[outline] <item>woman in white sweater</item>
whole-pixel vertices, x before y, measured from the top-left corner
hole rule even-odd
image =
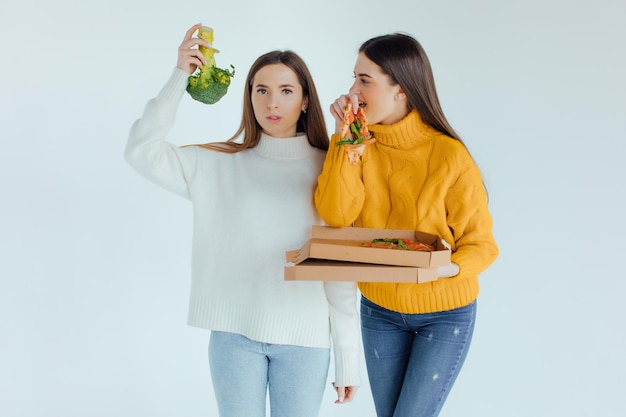
[[[200,24],[188,30],[179,48],[177,66],[159,94],[147,103],[142,117],[132,125],[124,158],[141,174],[161,186],[190,200],[193,207],[192,281],[189,310],[189,325],[211,330],[209,360],[216,400],[221,417],[264,416],[268,390],[272,417],[318,416],[328,373],[331,341],[334,350],[337,403],[351,401],[360,382],[359,375],[360,336],[354,283],[284,281],[283,274],[286,250],[299,247],[308,239],[311,224],[322,224],[313,205],[313,193],[328,145],[328,137],[316,89],[306,65],[299,56],[290,51],[274,51],[260,56],[252,66],[246,79],[242,122],[234,136],[227,141],[180,147],[166,141],[179,104],[184,95],[189,75],[207,61],[196,47],[209,45],[194,35]]]

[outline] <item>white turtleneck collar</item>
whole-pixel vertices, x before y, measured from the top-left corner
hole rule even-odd
[[[264,157],[283,159],[299,159],[316,152],[316,149],[310,145],[306,134],[302,133],[290,138],[278,138],[272,137],[264,133],[262,133],[260,140],[257,146],[253,148],[255,152]]]

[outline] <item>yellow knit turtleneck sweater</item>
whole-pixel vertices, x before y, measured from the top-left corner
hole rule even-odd
[[[376,143],[366,146],[360,162],[351,166],[342,146],[334,145],[340,138],[334,134],[315,193],[315,202],[320,215],[328,225],[336,227],[354,226],[359,227],[417,230],[438,235],[452,246],[452,262],[459,264],[460,272],[456,276],[422,284],[392,283],[359,283],[359,289],[366,298],[388,309],[411,314],[435,312],[461,307],[472,302],[478,295],[478,274],[488,267],[497,257],[498,249],[492,234],[492,221],[487,204],[487,198],[479,170],[462,143],[439,132],[424,123],[416,110],[393,125],[371,125],[370,130],[376,139]]]

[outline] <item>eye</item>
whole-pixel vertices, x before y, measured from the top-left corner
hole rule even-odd
[[[288,95],[293,93],[294,92],[290,89],[285,88],[285,89],[282,90],[282,91],[284,95]]]
[[[256,90],[257,94],[261,94],[262,95],[267,94],[267,90],[264,88],[259,88]]]

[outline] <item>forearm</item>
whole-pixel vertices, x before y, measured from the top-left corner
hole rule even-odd
[[[318,178],[318,184],[314,195],[316,207],[321,217],[329,226],[338,227],[344,227],[352,224],[361,212],[365,196],[365,189],[362,178],[362,168],[360,160],[355,166],[350,164],[343,148],[334,144],[339,140],[339,136],[333,134],[322,172]]]
[[[459,277],[468,276],[477,276],[494,262],[498,255],[498,248],[492,237],[488,236],[484,236],[481,240],[475,240],[471,243],[467,243],[461,244],[451,257],[451,261],[459,265]]]
[[[325,282],[324,285],[329,305],[331,335],[334,349],[335,367],[335,385],[343,387],[360,385],[360,332],[358,310],[356,305],[357,295],[356,283],[350,282]]]
[[[478,210],[464,223],[464,227],[457,226],[458,236],[455,236],[455,250],[451,256],[451,261],[459,265],[460,271],[460,276],[475,276],[479,274],[495,261],[498,255],[499,251],[492,232],[492,219],[485,201],[481,197],[482,204],[478,204]]]
[[[187,188],[184,171],[181,162],[178,147],[166,141],[166,137],[174,123],[178,106],[186,87],[187,75],[183,71],[176,69],[166,84],[157,96],[148,102],[141,117],[131,127],[124,155],[125,160],[142,175],[172,191],[187,197]]]

